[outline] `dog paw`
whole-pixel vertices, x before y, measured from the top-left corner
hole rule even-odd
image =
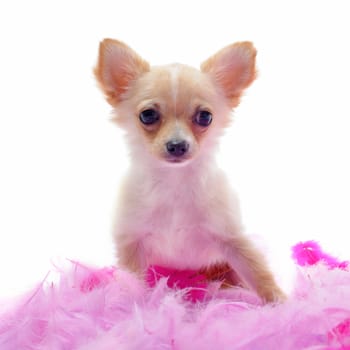
[[[264,302],[265,303],[270,303],[279,304],[284,302],[288,299],[287,298],[286,294],[277,286],[273,286],[275,287],[263,287],[258,290],[258,293],[261,298]]]

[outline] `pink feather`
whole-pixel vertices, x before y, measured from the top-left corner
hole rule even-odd
[[[130,273],[117,268],[92,268],[73,261],[68,270],[59,271],[60,282],[50,283],[46,280],[13,306],[11,311],[0,316],[0,350],[113,350],[120,349],[135,350],[186,349],[285,350],[327,350],[350,349],[350,274],[345,264],[323,253],[318,245],[305,242],[294,249],[294,256],[302,266],[298,270],[298,275],[293,292],[286,303],[274,305],[262,305],[256,296],[241,288],[220,290],[217,285],[204,285],[201,279],[192,280],[190,275],[153,266],[154,278],[145,282]],[[200,298],[194,298],[188,293],[195,290],[201,290]]]

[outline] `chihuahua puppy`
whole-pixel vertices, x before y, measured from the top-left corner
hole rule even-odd
[[[116,220],[115,239],[119,264],[142,275],[150,266],[157,265],[172,269],[205,271],[209,281],[220,277],[225,279],[225,284],[243,286],[255,291],[266,303],[284,299],[284,294],[277,285],[262,255],[248,238],[244,235],[238,202],[223,172],[217,167],[214,157],[218,139],[230,122],[232,108],[236,107],[244,90],[252,83],[256,76],[255,62],[256,50],[250,42],[239,42],[226,47],[202,63],[200,70],[181,64],[152,67],[127,45],[117,40],[105,39],[100,44],[98,61],[95,71],[95,75],[108,101],[114,109],[116,122],[125,130],[130,148],[131,164],[128,175],[123,183]]]

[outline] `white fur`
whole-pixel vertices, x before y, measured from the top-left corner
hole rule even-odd
[[[172,97],[175,113],[176,115],[176,109],[178,90],[178,81],[180,66],[179,64],[174,64],[170,66],[169,67],[169,72],[171,76],[171,85]]]
[[[237,201],[231,192],[228,196],[228,185],[223,173],[211,164],[203,164],[199,161],[183,167],[171,167],[167,166],[156,169],[149,169],[148,163],[144,168],[141,163],[131,169],[124,185],[128,192],[126,198],[122,198],[132,204],[132,210],[129,206],[122,208],[118,220],[118,227],[117,234],[124,232],[132,239],[139,240],[145,252],[143,259],[144,268],[153,264],[183,269],[199,269],[215,263],[225,261],[225,255],[220,244],[223,237],[232,235],[232,225],[237,229],[236,235],[240,234],[241,228],[239,210]],[[233,223],[228,227],[227,222]]]

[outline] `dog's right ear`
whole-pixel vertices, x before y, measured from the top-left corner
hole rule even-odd
[[[125,44],[119,41],[111,39],[104,39],[100,44],[98,61],[94,71],[95,76],[107,98],[107,101],[114,106],[123,99],[123,95],[127,90],[132,82],[144,73],[150,70],[150,65],[129,47]]]

